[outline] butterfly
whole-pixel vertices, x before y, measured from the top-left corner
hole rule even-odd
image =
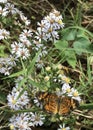
[[[38,95],[38,99],[42,104],[45,111],[49,113],[62,115],[66,115],[72,110],[76,108],[78,104],[76,100],[72,99],[71,97],[63,96],[59,96],[54,93],[43,92],[39,92]]]

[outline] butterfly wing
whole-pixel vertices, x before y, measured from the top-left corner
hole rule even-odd
[[[66,115],[70,112],[71,104],[71,99],[67,97],[60,97],[59,104],[58,114],[61,115]]]
[[[47,112],[54,114],[58,114],[57,113],[60,115],[66,115],[78,105],[75,100],[69,97],[61,97],[63,96],[58,97],[56,94],[44,92],[39,92],[38,94],[38,98],[41,103],[42,103],[43,107],[46,111]]]
[[[54,94],[50,94],[48,97],[48,100],[44,106],[44,109],[48,112],[53,114],[57,114],[58,112],[58,96]]]

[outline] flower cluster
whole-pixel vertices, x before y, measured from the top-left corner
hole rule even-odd
[[[64,95],[72,98],[73,99],[77,100],[79,103],[81,100],[80,95],[78,91],[74,88],[71,88],[71,86],[69,84],[65,83],[62,85],[61,91],[59,91],[61,90],[57,91],[57,95],[60,96],[60,95],[64,96]]]
[[[43,67],[43,70],[45,70],[41,73],[40,78],[37,74],[37,79],[38,77],[40,81],[41,80],[42,83],[45,82],[45,87],[47,84],[46,83],[50,82],[50,88],[52,84],[58,84],[59,87],[61,85],[59,84],[68,83],[69,85],[70,81],[70,78],[66,76],[65,71],[61,64],[56,64],[58,65],[54,64],[56,65],[53,64],[50,66]],[[53,92],[53,87],[52,90]]]
[[[29,40],[27,39],[30,37],[32,37],[32,33],[33,35],[32,30],[28,29],[30,30],[24,29],[22,33],[20,34],[19,39],[23,44],[24,42],[24,45],[28,47],[32,45],[31,44]]]
[[[50,14],[46,16],[40,21],[42,22],[37,22],[38,27],[37,28],[36,32],[35,33],[35,39],[33,41],[34,45],[35,44],[34,48],[37,52],[40,48],[41,50],[41,52],[39,56],[38,55],[38,60],[35,62],[37,63],[36,66],[37,68],[41,68],[45,65],[42,63],[41,57],[42,59],[42,56],[46,56],[48,53],[47,48],[45,44],[42,44],[44,40],[45,42],[52,41],[53,41],[57,39],[59,39],[59,37],[58,30],[62,29],[64,27],[64,23],[61,21],[63,20],[62,16],[59,11],[58,11],[54,9],[53,10],[53,11],[49,13]]]
[[[4,30],[6,29],[0,29],[0,40],[7,39],[9,37],[10,33],[11,32]]]
[[[11,15],[18,14],[19,14],[20,18],[23,22],[23,24],[24,22],[27,27],[31,22],[30,21],[30,20],[27,19],[27,17],[25,17],[23,13],[19,10],[16,8],[15,8],[14,4],[12,4],[8,2],[6,1],[8,0],[0,0],[0,3],[4,3],[4,7],[0,6],[0,15],[4,17],[5,17],[11,14]]]
[[[0,58],[0,73],[4,74],[5,75],[10,75],[11,72],[13,67],[16,66],[16,62],[14,62],[18,59],[16,59],[12,56],[11,55],[8,57],[4,58]]]
[[[37,29],[36,36],[37,34],[36,39],[39,40],[41,42],[43,40],[47,41],[48,40],[54,40],[59,38],[58,31],[56,31],[64,27],[64,23],[62,21],[63,17],[62,19],[62,16],[59,11],[58,11],[54,9],[53,11],[49,13],[50,14],[43,18],[43,19],[40,24],[38,21],[38,25],[39,27]]]
[[[14,41],[12,45],[11,43],[12,52],[11,50],[12,54],[14,54],[16,58],[20,58],[21,57],[23,59],[27,59],[30,55],[30,54],[29,50],[25,47],[23,43],[19,42],[20,43],[15,42]],[[26,44],[31,44],[29,43],[31,42],[28,43],[28,40]]]
[[[9,123],[10,129],[12,129],[17,130],[15,129],[22,130],[32,130],[31,127],[34,127],[40,125],[38,126],[42,126],[44,122],[45,119],[43,115],[40,115],[36,113],[31,113],[33,112],[29,113],[23,113],[15,115],[14,116],[10,118],[10,125]]]
[[[9,125],[11,130],[17,130],[15,129],[24,130],[31,130],[31,126],[33,126],[32,122],[30,122],[30,115],[26,113],[22,114],[19,114],[15,115],[12,117],[11,117],[9,121],[10,121],[10,124]]]
[[[45,118],[42,114],[38,113],[34,112],[36,113],[29,112],[29,113],[24,112],[26,113],[17,114],[11,117],[9,121],[10,123],[9,122],[10,129],[14,129],[17,130],[15,129],[24,130],[31,130],[31,127],[34,127],[40,125],[38,126],[42,126],[44,122]],[[16,83],[15,87],[13,87],[12,91],[7,97],[8,103],[8,107],[9,105],[10,109],[16,110],[20,110],[21,108],[21,110],[25,108],[26,109],[28,109],[30,104],[30,99],[29,99],[27,91],[22,88],[24,87],[19,87],[18,85],[19,83],[23,78],[24,77],[20,77],[15,81]]]
[[[12,28],[13,24],[15,27],[16,25],[21,26],[22,24],[18,21],[21,20],[27,27],[30,23],[30,20],[26,19],[28,18],[24,16],[24,14],[15,7],[14,4],[12,4],[8,2],[7,1],[7,0],[2,1],[2,0],[0,2],[0,3],[4,3],[0,5],[0,15],[2,19],[1,20],[5,19],[6,21],[8,17],[9,19],[11,15],[11,21],[12,19],[13,21],[13,22],[11,26]],[[22,57],[22,59],[27,59],[30,55],[30,53],[28,47],[31,46],[31,42],[27,39],[32,36],[32,32],[31,30],[23,29],[23,32],[20,34],[18,42],[14,41],[12,45],[11,43],[11,46],[12,50],[11,51],[14,57],[17,58]],[[12,38],[8,36],[11,36],[11,29],[10,32],[8,30],[7,32],[5,28],[4,30],[5,25],[4,28],[2,23],[2,29],[0,29],[0,40],[6,39],[7,41],[7,38],[11,38],[10,39]],[[17,20],[17,18],[19,15],[19,20]],[[12,16],[15,15],[15,18],[13,17]]]
[[[19,87],[17,83],[16,83],[15,87],[13,87],[12,91],[7,97],[8,102],[8,106],[12,109],[16,110],[23,109],[28,103],[29,105],[29,100],[27,91],[24,91],[23,88]],[[22,95],[19,94],[23,91]]]

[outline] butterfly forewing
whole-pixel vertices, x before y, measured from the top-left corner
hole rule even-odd
[[[59,100],[57,95],[53,94],[50,94],[49,97],[48,103],[47,101],[44,107],[45,110],[50,113],[57,114],[58,110],[58,100]]]

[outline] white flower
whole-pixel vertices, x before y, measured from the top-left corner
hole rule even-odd
[[[31,119],[30,114],[24,113],[20,114],[17,114],[17,116],[13,115],[15,116],[11,117],[9,121],[10,121],[9,127],[10,126],[11,128],[11,125],[13,129],[14,127],[14,130],[18,130],[16,129],[21,130],[32,130],[31,127],[32,125],[33,127],[33,124],[30,119],[30,117]]]
[[[33,31],[24,29],[22,33],[21,32],[20,37],[24,38],[31,37],[32,36],[32,32]]]
[[[5,9],[9,12],[8,13],[10,12],[12,14],[18,13],[16,11],[16,8],[14,8],[14,5],[10,3],[8,3],[5,5]]]
[[[17,58],[22,57],[22,59],[27,59],[30,55],[29,50],[26,48],[25,47],[23,44],[23,43],[18,42],[20,43],[14,42],[11,46],[12,50],[12,54],[15,54]],[[27,41],[26,40],[27,44],[26,42],[27,45],[28,47],[30,43]]]
[[[21,19],[25,24],[26,25],[28,26],[30,24],[30,20],[26,19],[28,18],[26,17],[22,14],[20,14],[20,17]]]
[[[6,9],[1,7],[0,5],[0,15],[5,16],[7,16],[8,12],[7,10],[6,12]]]
[[[24,60],[28,58],[30,55],[29,50],[27,48],[23,47],[24,48],[20,48],[17,52],[16,54],[17,58],[22,57],[23,60],[24,58]]]
[[[36,113],[34,113],[36,114],[32,113],[31,120],[33,122],[34,126],[39,126],[37,125],[42,126],[44,122],[43,122],[45,119],[46,118],[42,115],[40,115]]]
[[[25,37],[20,37],[19,39],[22,43],[23,45],[28,47],[31,46],[31,42]]]
[[[23,45],[22,43],[13,42],[13,44],[11,44],[12,52],[12,54],[16,53],[15,54],[20,50],[21,47],[22,49]]]
[[[43,47],[43,43],[42,45],[40,40],[40,44],[39,41],[33,40],[33,43],[36,45],[31,49],[35,49],[37,51],[41,48]]]
[[[56,130],[70,130],[70,127],[65,127],[65,124],[61,125],[58,126],[60,127]]]
[[[42,28],[38,27],[37,30],[35,38],[40,41],[38,42],[41,43],[42,39],[46,40],[46,34],[45,34],[43,30],[42,32]]]
[[[53,28],[49,28],[47,31],[46,35],[47,39],[52,40],[54,37],[54,41],[56,39],[59,39],[59,36],[57,31],[53,30]]]
[[[12,92],[7,96],[7,100],[8,100],[8,105],[11,109],[14,109],[14,110],[19,110],[19,109],[22,109],[24,106],[26,106],[29,102],[28,94],[27,91],[24,91],[21,96],[19,96],[23,89],[22,88],[18,88],[18,85],[15,86],[15,87],[14,86]],[[19,96],[19,97],[18,97]]]
[[[4,58],[0,58],[0,73],[1,73],[5,75],[10,75],[12,68],[16,65],[16,61],[15,63],[16,59],[11,56]]]
[[[34,100],[33,100],[36,106],[41,108],[42,110],[43,106],[39,101],[37,97],[35,97]]]
[[[6,29],[0,29],[0,40],[3,39],[7,39],[10,34],[10,32],[5,30]]]
[[[39,56],[36,62],[36,67],[38,68],[42,68],[44,65],[43,61],[39,59],[41,58]]]
[[[72,88],[70,92],[69,94],[68,92],[68,96],[69,96],[78,101],[79,103],[81,100],[81,99],[79,95],[80,95],[76,89]]]
[[[8,62],[11,66],[16,66],[16,61],[18,61],[18,59],[11,55],[10,55],[8,59],[9,59]]]
[[[11,67],[1,67],[0,69],[0,73],[4,74],[5,75],[10,75],[10,73]]]
[[[24,15],[22,11],[21,11],[16,8],[16,12],[20,15]]]
[[[58,97],[62,96],[63,93],[62,92],[59,88],[56,88],[56,94]]]
[[[0,0],[0,3],[6,3],[8,1],[6,0]]]
[[[70,79],[66,76],[62,74],[59,75],[62,81],[62,83],[68,83],[66,84],[70,83]]]
[[[62,85],[62,92],[63,94],[68,93],[70,93],[71,89],[71,86],[69,84],[65,83]]]
[[[16,101],[19,94],[19,92],[13,93],[15,92],[10,92],[12,93],[8,95],[7,98],[8,102],[8,106],[12,109],[18,110],[19,108],[20,110],[20,106],[18,101]]]

